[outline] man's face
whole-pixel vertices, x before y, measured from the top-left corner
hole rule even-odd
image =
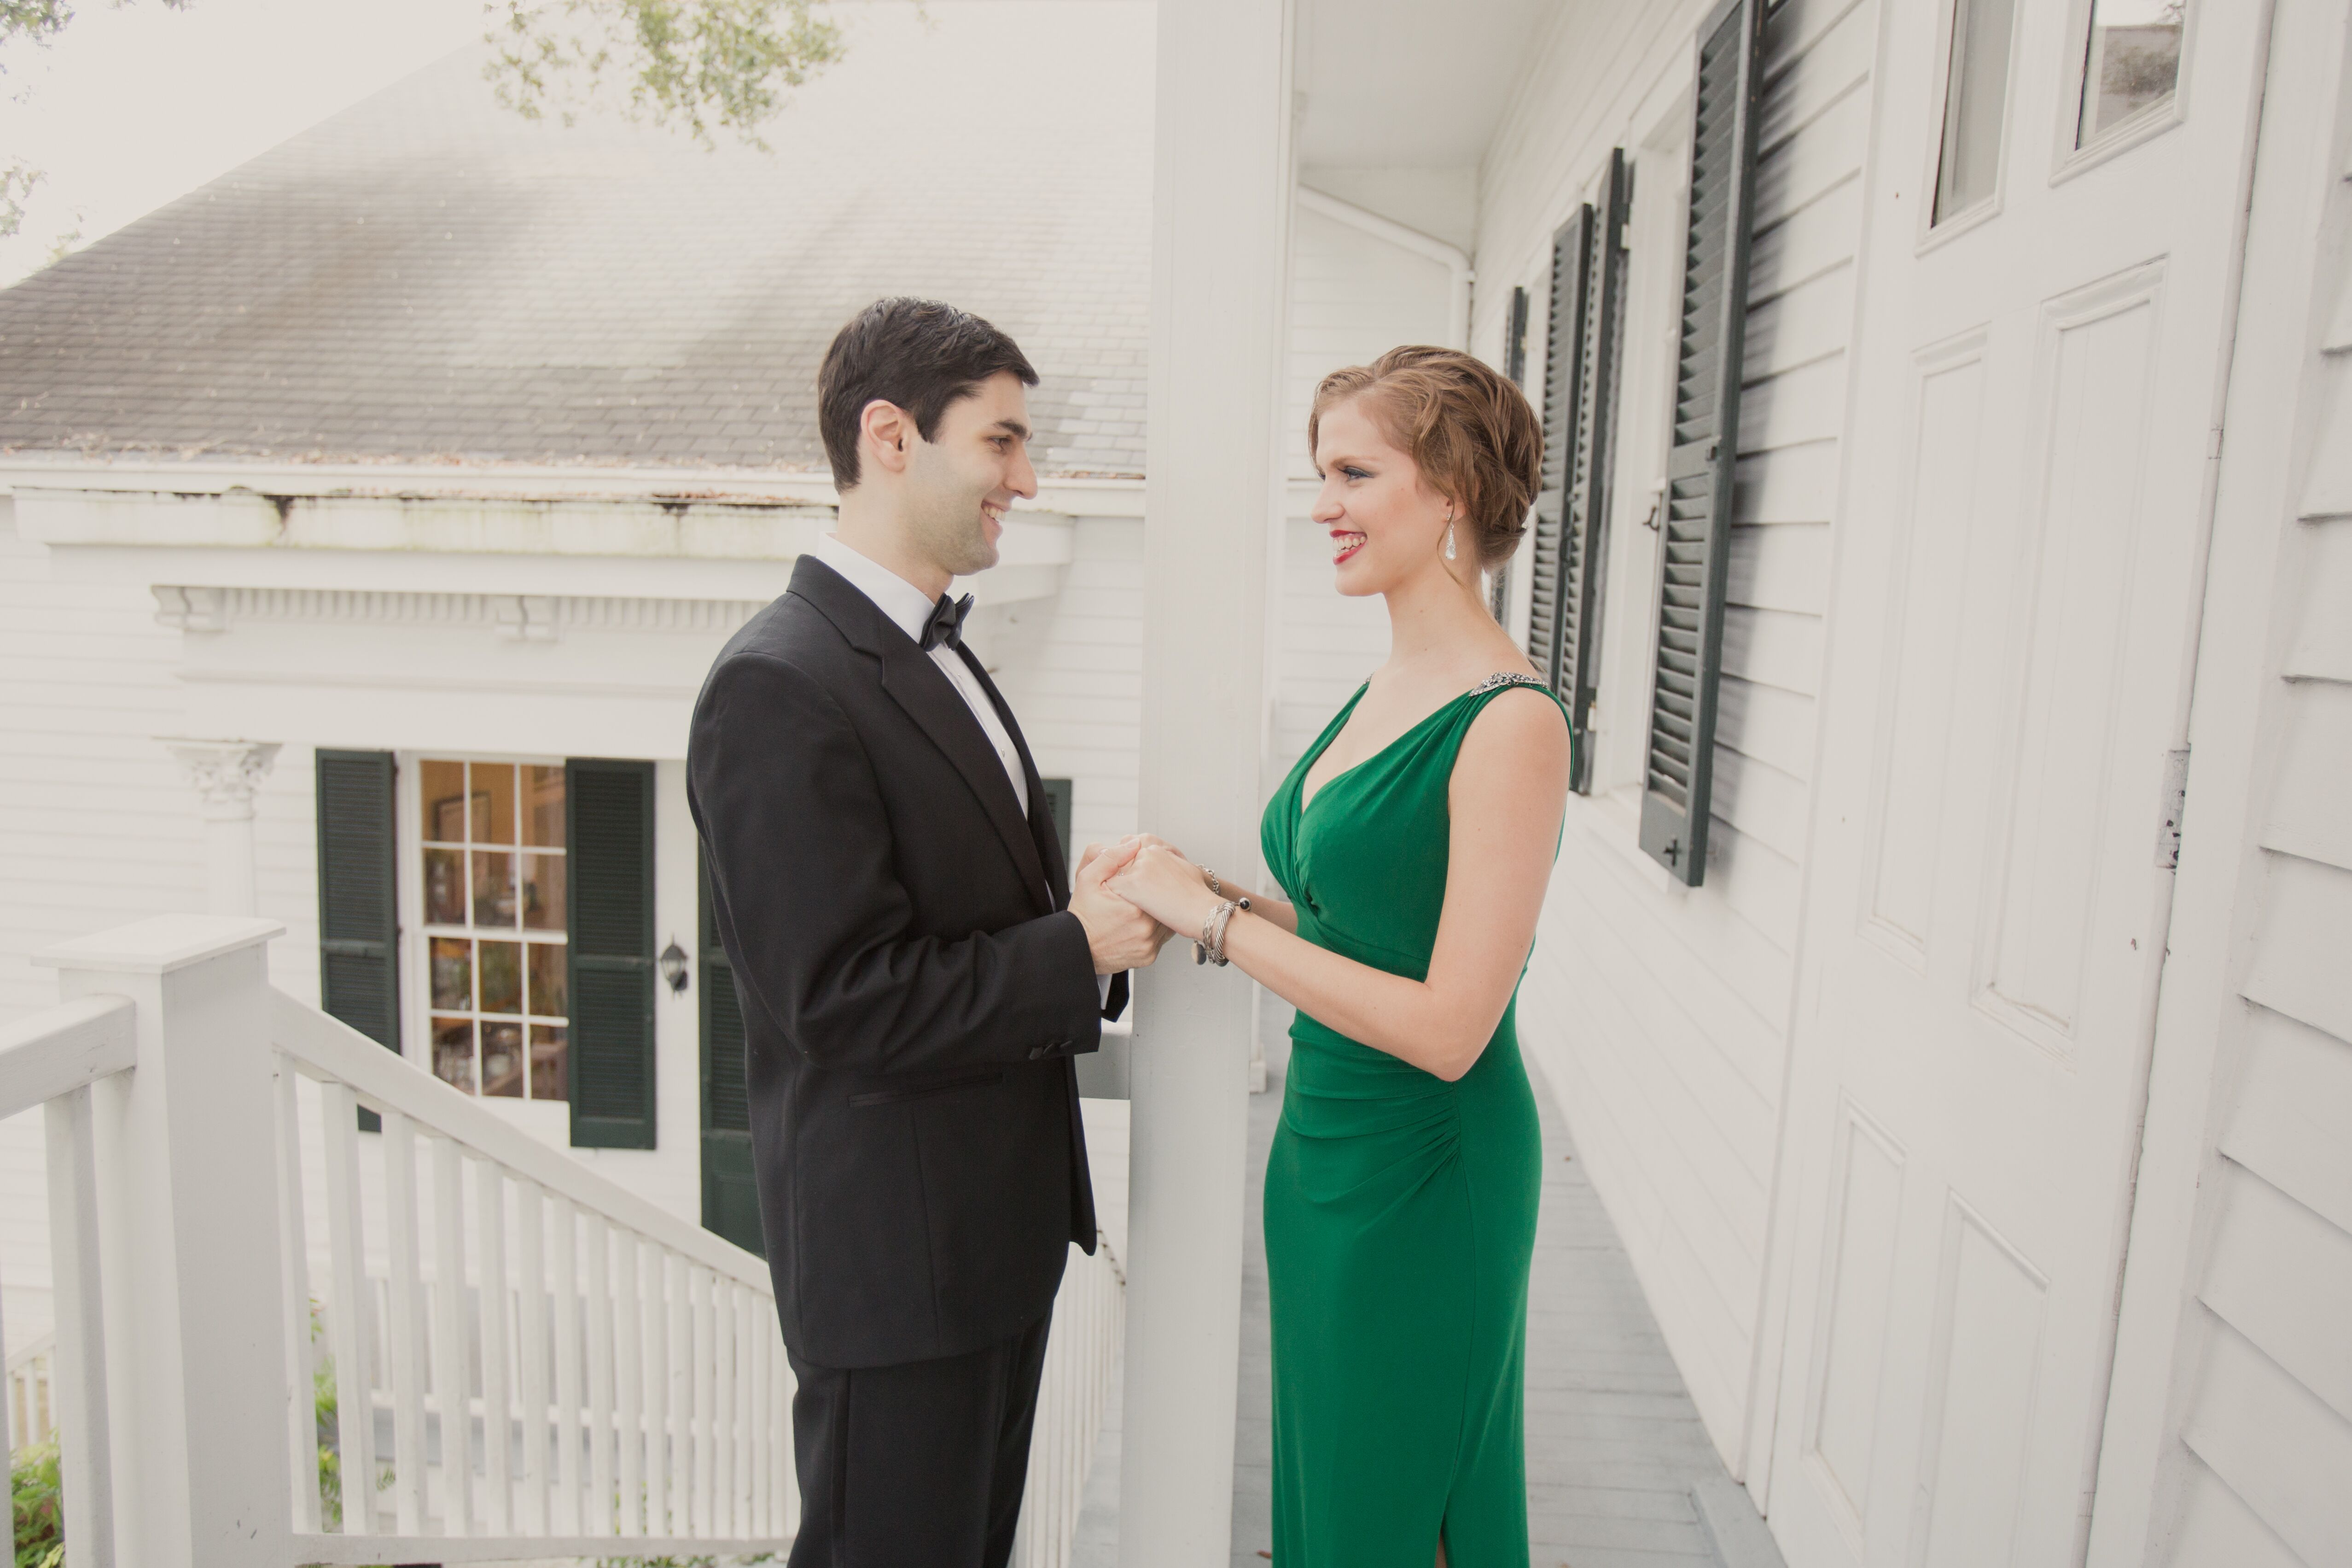
[[[942,413],[934,440],[925,441],[918,435],[910,441],[903,490],[912,541],[935,564],[954,575],[966,575],[994,566],[1005,515],[1014,497],[1034,497],[1037,479],[1025,450],[1030,433],[1024,384],[1014,374],[1004,371],[988,379],[971,395],[957,399]]]

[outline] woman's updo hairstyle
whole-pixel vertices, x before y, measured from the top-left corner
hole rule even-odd
[[[1320,418],[1331,407],[1358,397],[1391,443],[1412,457],[1426,483],[1460,508],[1459,527],[1481,568],[1492,568],[1510,558],[1525,531],[1526,518],[1540,483],[1543,440],[1540,421],[1517,386],[1488,364],[1465,352],[1423,345],[1406,345],[1387,351],[1370,365],[1342,368],[1322,378],[1313,401],[1307,429],[1310,453],[1315,449]]]

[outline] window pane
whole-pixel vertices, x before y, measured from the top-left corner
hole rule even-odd
[[[566,929],[566,861],[562,855],[528,854],[521,856],[522,873],[521,902],[524,926],[535,931],[562,931]]]
[[[1934,218],[1937,223],[1978,205],[1994,193],[2000,157],[2014,0],[1955,0],[1949,64]]]
[[[567,1100],[567,1031],[562,1027],[533,1024],[530,1027],[530,1097],[535,1100]]]
[[[425,918],[427,924],[466,925],[467,902],[465,851],[459,849],[425,849]]]
[[[479,952],[479,1010],[484,1013],[521,1014],[521,943],[508,942],[483,942],[478,944]]]
[[[503,845],[516,844],[515,821],[515,766],[509,763],[470,763],[475,842]]]
[[[432,1004],[436,1007],[470,1010],[473,1006],[471,942],[462,938],[436,938],[431,941],[430,975]]]
[[[525,844],[562,849],[566,842],[564,770],[562,764],[549,765],[531,764],[522,767]]]
[[[465,1018],[435,1018],[432,1023],[434,1072],[445,1081],[471,1093],[476,1086],[473,1022]]]
[[[464,842],[464,763],[427,760],[420,763],[421,833],[425,840],[457,843]]]
[[[529,943],[529,1011],[537,1017],[568,1017],[568,998],[567,948],[560,943]]]
[[[522,1025],[485,1022],[482,1026],[482,1093],[487,1096],[522,1097],[525,1070]]]
[[[2085,59],[2083,97],[2076,146],[2085,145],[2125,119],[2169,97],[2178,83],[2186,0],[2094,0]]]
[[[477,927],[512,930],[517,922],[517,901],[514,882],[514,856],[510,853],[476,851],[473,855],[473,922]]]

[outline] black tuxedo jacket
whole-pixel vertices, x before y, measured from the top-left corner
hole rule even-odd
[[[1067,874],[1044,789],[1012,713],[969,651],[963,653],[1019,749],[1031,807],[1025,820],[999,757],[952,682],[865,594],[820,562],[803,556],[786,592],[732,637],[709,672],[694,710],[688,765],[689,802],[709,857],[715,919],[736,976],[745,1026],[752,1144],[764,1233],[785,1342],[806,1363],[846,1369],[961,1355],[1011,1335],[1048,1312],[1073,1240],[1092,1252],[1097,1224],[1071,1058],[1098,1047],[1103,1010],[1087,939],[1067,904]]]

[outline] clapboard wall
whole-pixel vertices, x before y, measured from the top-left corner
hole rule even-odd
[[[1615,145],[1634,161],[1635,216],[1605,618],[1599,787],[1572,804],[1520,1010],[1521,1038],[1545,1067],[1709,1432],[1737,1474],[1752,1385],[1804,858],[1854,288],[1875,15],[1868,0],[1783,0],[1768,25],[1741,426],[1709,860],[1701,889],[1676,885],[1637,849],[1636,763],[1646,705],[1645,637],[1656,569],[1643,523],[1663,454],[1639,436],[1674,353],[1664,314],[1643,306],[1677,284],[1682,147],[1659,147],[1657,127],[1685,114],[1690,51],[1704,5],[1564,7],[1541,42],[1483,168],[1474,346],[1501,363],[1513,283],[1530,292],[1528,386],[1540,387],[1550,235],[1591,193]]]
[[[2279,12],[2248,257],[2248,300],[2231,412],[2198,700],[2224,704],[2215,721],[2251,724],[2252,744],[2209,749],[2195,713],[2183,873],[2216,831],[2238,860],[2206,1150],[2195,1185],[2199,1239],[2189,1273],[2188,1330],[2173,1394],[2155,1563],[2254,1568],[2313,1568],[2352,1562],[2352,99],[2344,58],[2352,35],[2341,0],[2287,0]],[[2239,526],[2229,465],[2247,404],[2293,435],[2281,514]],[[2248,768],[2242,842],[2228,845],[2229,821],[2200,825],[2200,772]],[[2285,310],[2299,309],[2299,374],[2248,378],[2243,355]],[[2243,685],[2225,675],[2231,643],[2254,649],[2259,670]],[[2272,466],[2267,429],[2251,432],[2248,462]],[[2258,584],[2237,575],[2245,558],[2268,566]]]

